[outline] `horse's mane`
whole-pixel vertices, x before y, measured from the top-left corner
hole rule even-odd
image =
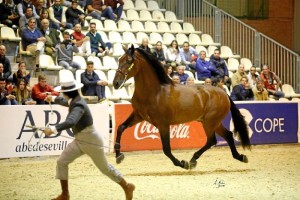
[[[137,50],[150,64],[155,71],[159,80],[161,84],[173,84],[173,82],[169,76],[166,73],[162,65],[156,57],[148,53],[142,49],[138,48],[134,49]]]

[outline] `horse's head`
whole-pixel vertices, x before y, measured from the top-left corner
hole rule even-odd
[[[128,49],[124,46],[123,47],[125,53],[119,60],[119,66],[117,70],[113,81],[113,85],[115,89],[117,89],[123,86],[123,85],[127,80],[135,75],[137,71],[136,67],[134,66],[135,56],[135,49],[133,45]]]

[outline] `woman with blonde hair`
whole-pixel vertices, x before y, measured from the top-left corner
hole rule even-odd
[[[29,90],[27,88],[27,83],[25,79],[19,79],[19,80],[15,88],[13,89],[12,93],[16,98],[16,102],[17,100],[18,105],[35,105],[36,103],[36,101],[33,101],[32,97],[31,99],[31,94]]]

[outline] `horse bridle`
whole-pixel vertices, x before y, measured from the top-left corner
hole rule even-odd
[[[133,60],[129,67],[128,67],[126,72],[123,72],[119,69],[121,68],[125,65],[128,64],[128,61],[119,67],[116,71],[116,73],[119,73],[125,76],[123,81],[121,85],[120,84],[119,89],[122,88],[125,83],[126,79],[127,79],[128,73],[129,72],[131,71],[134,65],[134,59],[131,60]]]

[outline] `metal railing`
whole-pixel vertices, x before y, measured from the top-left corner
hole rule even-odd
[[[266,62],[270,67],[281,79],[283,83],[291,84],[294,88],[296,92],[300,93],[300,56],[296,53],[270,38],[254,29],[231,15],[213,5],[214,0],[157,0],[158,4],[163,8],[173,11],[177,16],[177,18],[193,24],[196,30],[202,31],[202,33],[210,34],[215,41],[231,48],[233,52],[241,56],[241,58],[249,58],[256,67],[259,67]]]

